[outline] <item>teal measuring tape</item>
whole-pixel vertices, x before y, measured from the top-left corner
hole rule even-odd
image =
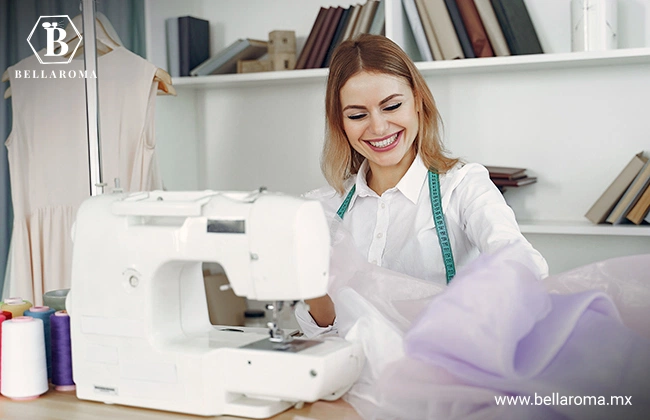
[[[438,174],[429,170],[428,174],[430,198],[434,223],[442,253],[443,260],[445,267],[447,284],[449,283],[456,273],[452,250],[444,216],[442,209],[440,189],[439,178]],[[356,190],[356,186],[354,184],[336,213],[342,220],[347,210]]]

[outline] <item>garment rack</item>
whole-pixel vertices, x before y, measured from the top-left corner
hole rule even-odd
[[[103,181],[102,161],[101,156],[100,122],[97,78],[85,77],[85,84],[87,129],[88,145],[88,154],[90,185],[90,192],[91,196],[99,195],[103,194],[105,185]],[[82,29],[83,35],[86,39],[84,47],[84,66],[85,74],[94,74],[99,77],[97,65],[97,53],[95,19],[96,11],[95,4],[95,0],[81,0],[82,16]]]

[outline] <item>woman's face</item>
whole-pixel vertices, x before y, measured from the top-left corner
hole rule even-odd
[[[409,160],[413,158],[412,146],[418,132],[418,114],[412,89],[404,79],[383,73],[371,73],[363,71],[353,76],[345,83],[340,92],[340,97],[343,115],[343,128],[351,146],[372,164],[383,167],[397,166],[405,157]]]

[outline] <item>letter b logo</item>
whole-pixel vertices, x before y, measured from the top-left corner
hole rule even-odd
[[[40,16],[29,36],[27,41],[41,64],[65,64],[70,63],[77,49],[81,43],[82,37],[72,21],[67,15],[57,15],[53,16]],[[44,50],[37,51],[31,40],[34,34],[38,30],[46,30],[46,46]],[[76,36],[69,36],[70,39],[66,42],[67,35],[74,35],[75,32]]]
[[[66,38],[66,31],[58,26],[57,22],[49,23],[51,22],[44,22],[42,25],[45,29],[47,33],[47,45],[46,52],[45,56],[64,56],[67,54],[69,47],[65,42],[61,42]],[[57,45],[61,47],[59,53],[55,53],[55,49]]]

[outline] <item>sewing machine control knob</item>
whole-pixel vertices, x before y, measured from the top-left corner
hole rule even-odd
[[[127,291],[133,291],[133,289],[137,288],[139,284],[141,274],[137,271],[131,268],[129,268],[122,272],[124,282],[124,286]]]

